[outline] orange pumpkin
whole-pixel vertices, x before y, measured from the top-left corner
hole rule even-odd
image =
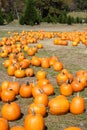
[[[79,79],[76,80],[75,78],[71,84],[72,88],[74,92],[82,91],[84,88],[85,87],[83,83],[79,81],[81,80]]]
[[[9,81],[6,80],[2,82],[1,85],[1,90],[3,90],[7,89],[9,85]]]
[[[59,115],[67,113],[69,110],[69,106],[70,106],[69,102],[65,96],[60,95],[50,100],[48,104],[49,108],[49,112],[54,115]]]
[[[73,114],[79,114],[83,113],[85,108],[84,99],[81,97],[77,96],[73,98],[70,104],[70,112]]]
[[[62,62],[58,61],[56,61],[53,65],[53,69],[56,71],[61,71],[63,69],[63,65]]]
[[[7,72],[9,76],[14,76],[15,70],[16,72],[16,67],[13,65],[9,65],[7,71]]]
[[[10,101],[10,102],[15,100],[15,92],[11,89],[6,89],[2,91],[1,94],[1,100],[4,102]]]
[[[71,84],[67,83],[62,83],[64,84],[60,85],[59,90],[60,88],[60,94],[65,95],[63,96],[68,96],[72,95],[73,91]]]
[[[30,114],[26,115],[24,122],[24,126],[26,130],[36,130],[34,129],[39,130],[44,130],[45,126],[44,117],[43,119],[42,115],[38,114],[34,114],[34,111],[33,114]]]
[[[46,72],[44,70],[40,70],[36,72],[36,76],[37,80],[43,79],[46,78]]]
[[[63,130],[83,130],[79,127],[75,127],[74,126],[66,128]]]
[[[46,114],[46,106],[45,108],[44,104],[39,104],[33,103],[29,105],[28,108],[28,112],[29,114],[33,114],[32,109],[33,109],[36,114],[41,114],[43,116],[47,115]]]
[[[25,130],[24,126],[13,126],[9,129],[12,130]]]
[[[28,98],[31,97],[32,93],[32,88],[31,83],[30,85],[28,81],[26,84],[22,84],[19,91],[20,96],[24,98]]]
[[[25,77],[25,70],[21,69],[17,69],[14,74],[15,77],[17,78],[21,78]]]
[[[31,64],[38,67],[38,65],[39,67],[41,63],[39,58],[35,56],[33,56],[31,60]]]
[[[2,106],[1,113],[2,117],[8,120],[9,121],[13,121],[19,119],[21,115],[21,110],[19,105],[15,102],[10,102],[12,103],[7,103]]]
[[[49,99],[47,95],[43,93],[39,95],[34,98],[34,103],[39,104],[43,104],[44,106],[48,106]]]
[[[11,81],[13,82],[9,82],[8,88],[13,90],[15,93],[15,95],[18,95],[19,94],[20,84],[20,83],[16,81]]]
[[[5,60],[3,64],[5,68],[7,68],[12,64],[11,60],[7,59],[8,60]]]
[[[25,70],[25,74],[28,78],[28,75],[30,77],[34,76],[34,69],[32,68],[26,68]]]
[[[41,87],[45,85],[50,83],[50,81],[46,78],[42,79],[41,79],[37,81],[37,85]]]
[[[0,130],[9,130],[9,125],[6,119],[1,117],[0,118]]]
[[[43,93],[43,89],[42,89],[38,86],[33,86],[32,89],[32,95],[34,98],[39,95]]]
[[[63,72],[60,72],[56,77],[57,84],[60,86],[61,85],[67,81],[68,80],[68,76]]]
[[[54,94],[54,86],[49,83],[50,84],[46,84],[41,87],[43,90],[45,94],[49,96]]]

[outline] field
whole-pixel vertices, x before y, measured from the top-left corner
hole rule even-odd
[[[74,74],[73,75],[79,70],[87,70],[87,48],[84,44],[80,44],[77,46],[72,46],[71,42],[69,42],[68,46],[54,45],[53,42],[55,38],[48,39],[46,38],[43,40],[39,40],[38,42],[34,44],[30,44],[29,46],[33,46],[38,44],[39,43],[43,44],[43,49],[38,50],[38,53],[36,53],[36,56],[45,57],[53,56],[54,55],[58,56],[58,57],[63,64],[64,68],[68,69],[70,73]],[[78,115],[74,115],[69,112],[67,114],[63,115],[52,115],[48,112],[45,118],[44,117],[46,128],[46,130],[64,130],[64,128],[71,126],[78,126],[82,128],[82,130],[87,130],[87,100],[85,99],[85,109],[84,113]],[[36,31],[41,30],[49,32],[68,32],[79,31],[83,31],[87,28],[87,24],[81,24],[73,25],[69,26],[69,25],[52,24],[48,24],[42,23],[41,25],[29,26],[24,26],[16,25],[13,23],[10,25],[0,26],[0,39],[2,39],[4,37],[10,35],[6,32],[10,31],[11,32],[20,32],[24,30],[25,31],[32,31],[30,30]],[[22,117],[19,119],[15,121],[9,122],[10,127],[14,125],[23,125],[24,119],[27,113],[27,106],[31,103],[33,102],[33,98],[21,98],[19,94],[16,98],[15,102],[16,102],[20,105],[22,113]],[[43,69],[47,72],[47,77],[55,88],[55,94],[51,96],[49,96],[49,99],[56,96],[60,94],[59,91],[59,87],[56,82],[56,76],[59,72],[54,71],[52,67],[51,67],[47,69]],[[0,58],[0,85],[4,80],[12,81],[14,77],[10,76],[7,75],[7,72],[2,63],[3,63],[6,58]],[[33,82],[33,81],[36,82],[36,80],[35,76],[32,77],[16,78],[16,81],[19,81],[22,85],[22,83],[26,83],[26,81]],[[86,98],[87,96],[87,88],[85,88],[83,92],[82,90],[79,94],[83,97]],[[68,97],[67,97],[70,102],[72,98],[75,97],[77,93],[74,93],[74,94]],[[41,67],[34,67],[35,73],[39,70],[41,70]],[[0,110],[4,103],[1,100],[0,102]],[[1,117],[1,113],[0,115]]]

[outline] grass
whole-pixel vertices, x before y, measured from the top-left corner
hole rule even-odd
[[[65,47],[61,46],[57,46],[53,45],[53,39],[49,40],[45,39],[43,41],[44,48],[38,51],[35,55],[39,57],[47,57],[51,56],[55,54],[59,57],[60,61],[63,63],[64,67],[65,68],[66,68],[73,74],[75,74],[75,72],[81,69],[87,69],[87,61],[86,52],[85,54],[87,48],[83,45],[81,46],[73,47],[69,44],[70,45]],[[51,115],[48,111],[48,115],[44,118],[45,122],[46,128],[45,130],[64,130],[64,128],[71,126],[77,126],[82,127],[82,130],[87,130],[87,111],[84,111],[85,112],[79,115],[74,115],[69,112],[67,114],[63,115]],[[20,105],[21,109],[22,117],[16,121],[10,122],[9,123],[10,126],[17,125],[23,125],[24,119],[27,113],[28,113],[27,109],[28,105],[32,103],[33,102],[33,98],[21,98],[20,95],[18,95],[15,101]],[[55,94],[51,96],[49,96],[49,100],[50,99],[60,94],[59,89],[59,87],[56,82],[56,76],[59,72],[54,71],[52,67],[51,68],[45,69],[44,69],[47,73],[47,76],[49,80],[50,80],[53,85],[55,89]],[[0,83],[5,80],[12,81],[12,79],[13,77],[8,76],[7,73],[6,69],[4,68],[2,64],[5,59],[0,58]],[[21,83],[25,83],[27,81],[31,82],[36,80],[35,76],[34,77],[30,77],[19,79],[15,79]],[[7,31],[0,31],[0,39],[5,36],[9,36],[7,33]],[[84,91],[80,92],[80,96],[85,97],[87,97],[87,88],[85,88]],[[75,92],[74,94],[67,98],[70,102],[74,96],[75,98],[76,94]],[[37,70],[43,69],[41,67],[33,67],[36,75]],[[1,100],[0,103],[0,109],[4,104]],[[85,99],[85,109],[87,110],[87,103]],[[25,56],[28,57],[26,52],[25,51]],[[50,43],[50,48],[49,46]]]

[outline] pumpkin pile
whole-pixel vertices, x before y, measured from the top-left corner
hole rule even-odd
[[[70,73],[67,69],[65,69],[63,64],[59,59],[57,56],[43,57],[39,57],[35,55],[38,51],[39,49],[43,49],[44,47],[41,43],[38,44],[38,40],[48,39],[57,37],[54,41],[55,46],[56,45],[68,45],[68,40],[72,41],[72,46],[77,46],[80,42],[86,45],[87,45],[87,32],[63,32],[65,33],[57,32],[59,33],[47,32],[42,31],[35,32],[31,30],[30,32],[23,31],[20,33],[16,32],[12,33],[10,37],[4,37],[0,42],[0,57],[5,59],[3,65],[6,69],[8,75],[11,76],[15,77],[15,81],[4,81],[1,83],[0,92],[0,97],[3,104],[1,111],[0,126],[0,130],[45,130],[45,123],[44,116],[45,118],[47,114],[47,112],[49,117],[49,113],[53,115],[63,115],[68,113],[69,112],[72,114],[76,115],[81,114],[84,112],[85,108],[84,98],[78,95],[78,93],[79,93],[84,90],[87,86],[87,70],[81,70],[77,71],[74,75]],[[16,101],[17,95],[21,98],[31,98],[32,96],[33,100],[32,103],[27,106],[27,114],[25,117],[23,124],[20,126],[14,126],[10,127],[9,125],[9,121],[21,120],[19,119],[22,118],[22,113],[20,105]],[[59,72],[56,76],[56,80],[55,80],[59,89],[59,95],[56,95],[52,98],[49,97],[55,94],[55,88],[51,82],[47,77],[47,73],[45,70],[51,67],[52,67],[54,71]],[[18,81],[16,81],[16,78],[20,78],[20,80],[24,77],[32,77],[33,75],[36,79],[36,83],[27,81],[26,83],[22,83]],[[68,127],[70,128],[65,128],[65,130],[82,130],[78,127]],[[78,96],[74,96],[70,101],[67,97],[71,96],[73,93],[77,93],[77,95]],[[35,70],[33,69],[33,65],[36,69],[36,67],[41,67],[41,69],[35,72]],[[29,45],[31,44],[35,44],[37,45],[31,46]]]

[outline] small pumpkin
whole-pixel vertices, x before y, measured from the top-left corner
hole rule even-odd
[[[60,90],[60,94],[65,95],[63,96],[68,96],[72,95],[73,91],[71,84],[67,83],[62,83],[64,84],[60,85],[59,90]]]
[[[32,93],[32,88],[31,83],[30,85],[28,81],[26,84],[22,84],[19,91],[20,96],[24,98],[28,98],[31,97]]]
[[[43,93],[44,92],[43,89],[38,86],[33,86],[32,89],[32,95],[34,98],[39,95]]]
[[[43,104],[44,106],[48,106],[49,99],[47,95],[44,93],[43,93],[39,95],[34,98],[34,103],[39,104]]]
[[[2,82],[1,85],[1,90],[3,90],[7,89],[9,85],[9,81],[6,80]]]
[[[36,72],[36,76],[37,80],[43,79],[46,78],[46,72],[44,70],[40,70]]]
[[[1,100],[4,102],[10,101],[11,102],[15,100],[15,92],[11,89],[8,88],[8,89],[3,90],[1,93]]]
[[[53,65],[53,69],[56,71],[61,71],[63,69],[63,65],[62,62],[58,61],[56,61]]]
[[[9,65],[7,69],[7,72],[9,76],[14,76],[15,70],[16,72],[16,66],[15,68],[14,64],[10,65]]]
[[[25,70],[25,74],[27,77],[31,77],[34,76],[34,69],[32,68],[26,68]]]
[[[76,79],[75,78],[71,84],[72,88],[74,92],[78,92],[83,90],[85,86],[84,85],[80,80],[80,78]]]
[[[47,115],[46,114],[46,106],[45,108],[44,104],[40,104],[32,103],[28,106],[28,112],[29,114],[33,114],[32,109],[33,109],[36,114],[41,114],[43,116]]]
[[[16,81],[11,81],[13,82],[9,82],[8,88],[13,90],[15,93],[15,95],[18,95],[19,94],[20,84],[20,83]]]
[[[17,78],[21,78],[25,77],[25,70],[21,69],[17,69],[14,74],[15,77]]]
[[[46,84],[41,87],[43,90],[45,94],[49,96],[54,94],[54,86],[53,85],[49,83],[50,84]]]
[[[68,76],[63,72],[60,72],[56,77],[57,84],[60,86],[61,85],[67,81],[68,80]]]

